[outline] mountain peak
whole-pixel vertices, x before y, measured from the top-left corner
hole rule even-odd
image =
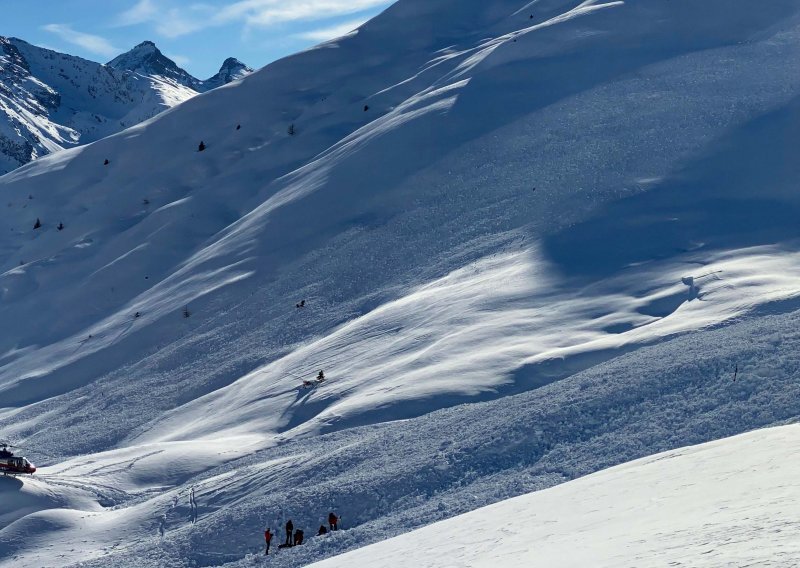
[[[118,56],[109,62],[108,65],[117,68],[128,68],[131,64],[141,63],[145,60],[154,57],[161,57],[168,59],[163,55],[154,42],[147,40],[138,44],[128,51]],[[174,64],[170,59],[170,62]]]
[[[145,40],[133,48],[111,60],[107,65],[122,70],[127,70],[146,75],[157,75],[174,81],[179,84],[193,88],[196,88],[198,81],[191,75],[162,53],[153,41]]]
[[[206,88],[211,89],[231,82],[240,79],[253,72],[253,69],[234,57],[230,57],[225,59],[220,68],[219,72],[204,82]]]
[[[144,56],[145,55],[154,54],[163,55],[154,42],[149,40],[145,40],[137,45],[126,53],[136,53]]]
[[[242,62],[237,59],[233,57],[229,57],[224,60],[224,61],[221,67],[223,68],[240,65],[244,65]]]

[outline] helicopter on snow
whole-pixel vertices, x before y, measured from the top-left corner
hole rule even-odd
[[[9,475],[32,474],[36,471],[36,467],[26,458],[21,456],[15,456],[13,452],[7,449],[13,447],[18,448],[18,446],[14,446],[3,441],[0,445],[0,471],[4,476]]]

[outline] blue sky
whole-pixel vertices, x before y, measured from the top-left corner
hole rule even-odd
[[[162,51],[195,76],[203,79],[215,74],[225,57],[236,57],[252,67],[258,68],[280,57],[342,34],[369,19],[390,5],[392,0],[57,0],[39,3],[10,0],[0,0],[0,35],[18,37],[34,44],[104,63],[144,40],[153,40]]]

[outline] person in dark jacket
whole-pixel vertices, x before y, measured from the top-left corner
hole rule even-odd
[[[328,533],[328,531],[324,525],[321,525],[319,528],[317,535],[318,536],[324,535]]]
[[[334,531],[338,530],[338,520],[339,520],[337,516],[334,512],[330,512],[328,517],[329,527],[330,531]]]
[[[292,546],[292,542],[294,526],[291,520],[291,518],[286,524],[286,543],[284,543],[288,546]]]
[[[301,529],[297,529],[294,533],[294,546],[302,545],[303,541],[304,534]]]
[[[266,548],[265,555],[268,555],[269,553],[270,546],[273,535],[272,534],[270,528],[267,528],[264,534],[265,538]]]

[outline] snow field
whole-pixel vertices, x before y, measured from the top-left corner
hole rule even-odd
[[[547,490],[512,499],[447,520],[373,546],[315,564],[313,568],[407,566],[439,568],[461,566],[487,567],[501,565],[510,567],[539,565],[565,568],[580,565],[630,567],[677,565],[706,566],[793,566],[800,557],[798,539],[800,516],[797,511],[798,483],[791,464],[800,454],[797,425],[755,432],[712,443],[670,451],[607,470]]]
[[[719,2],[491,2],[469,9],[462,3],[403,1],[343,40],[282,60],[232,86],[201,95],[150,121],[86,147],[57,153],[0,178],[0,192],[11,206],[0,208],[0,295],[0,429],[38,451],[42,486],[96,503],[36,501],[39,511],[0,527],[0,546],[11,563],[57,566],[213,566],[255,563],[265,525],[276,526],[290,515],[310,536],[331,508],[343,515],[347,530],[280,555],[281,565],[298,566],[480,507],[657,452],[792,420],[800,413],[797,403],[797,172],[785,152],[797,139],[798,75],[785,71],[798,60],[798,6],[786,0],[763,8]],[[329,381],[313,391],[297,389],[322,367]],[[193,524],[187,495],[196,489],[198,518]],[[731,372],[738,363],[743,378],[732,384]],[[37,216],[45,230],[31,232]]]
[[[101,557],[96,566],[216,565],[241,560],[241,566],[252,565],[247,554],[258,555],[264,526],[280,526],[289,517],[309,535],[332,509],[343,515],[345,531],[331,539],[316,539],[279,557],[281,566],[303,566],[325,556],[376,541],[504,499],[551,486],[639,457],[798,418],[797,313],[748,320],[701,334],[691,334],[632,352],[537,390],[484,403],[457,406],[409,420],[391,422],[295,440],[241,458],[185,481],[173,490],[152,494],[118,494],[116,506],[144,511],[141,524],[126,524],[131,536],[123,542],[128,549]],[[113,451],[89,468],[79,467],[80,460],[66,461],[55,472],[42,472],[51,480],[136,488],[124,478],[146,474],[166,455],[162,444],[150,444],[121,458]],[[197,524],[189,523],[188,488],[196,487],[199,515]],[[80,531],[67,530],[56,537],[65,549],[82,537]],[[166,468],[193,468],[186,451]],[[166,538],[158,536],[158,518],[168,512]],[[156,455],[128,467],[136,452]],[[98,470],[103,463],[108,464],[113,483]],[[733,383],[733,366],[739,366],[738,380]],[[29,557],[35,561],[49,558],[42,553]],[[220,452],[220,446],[207,441],[207,446]],[[173,495],[179,495],[178,508],[173,508]]]

